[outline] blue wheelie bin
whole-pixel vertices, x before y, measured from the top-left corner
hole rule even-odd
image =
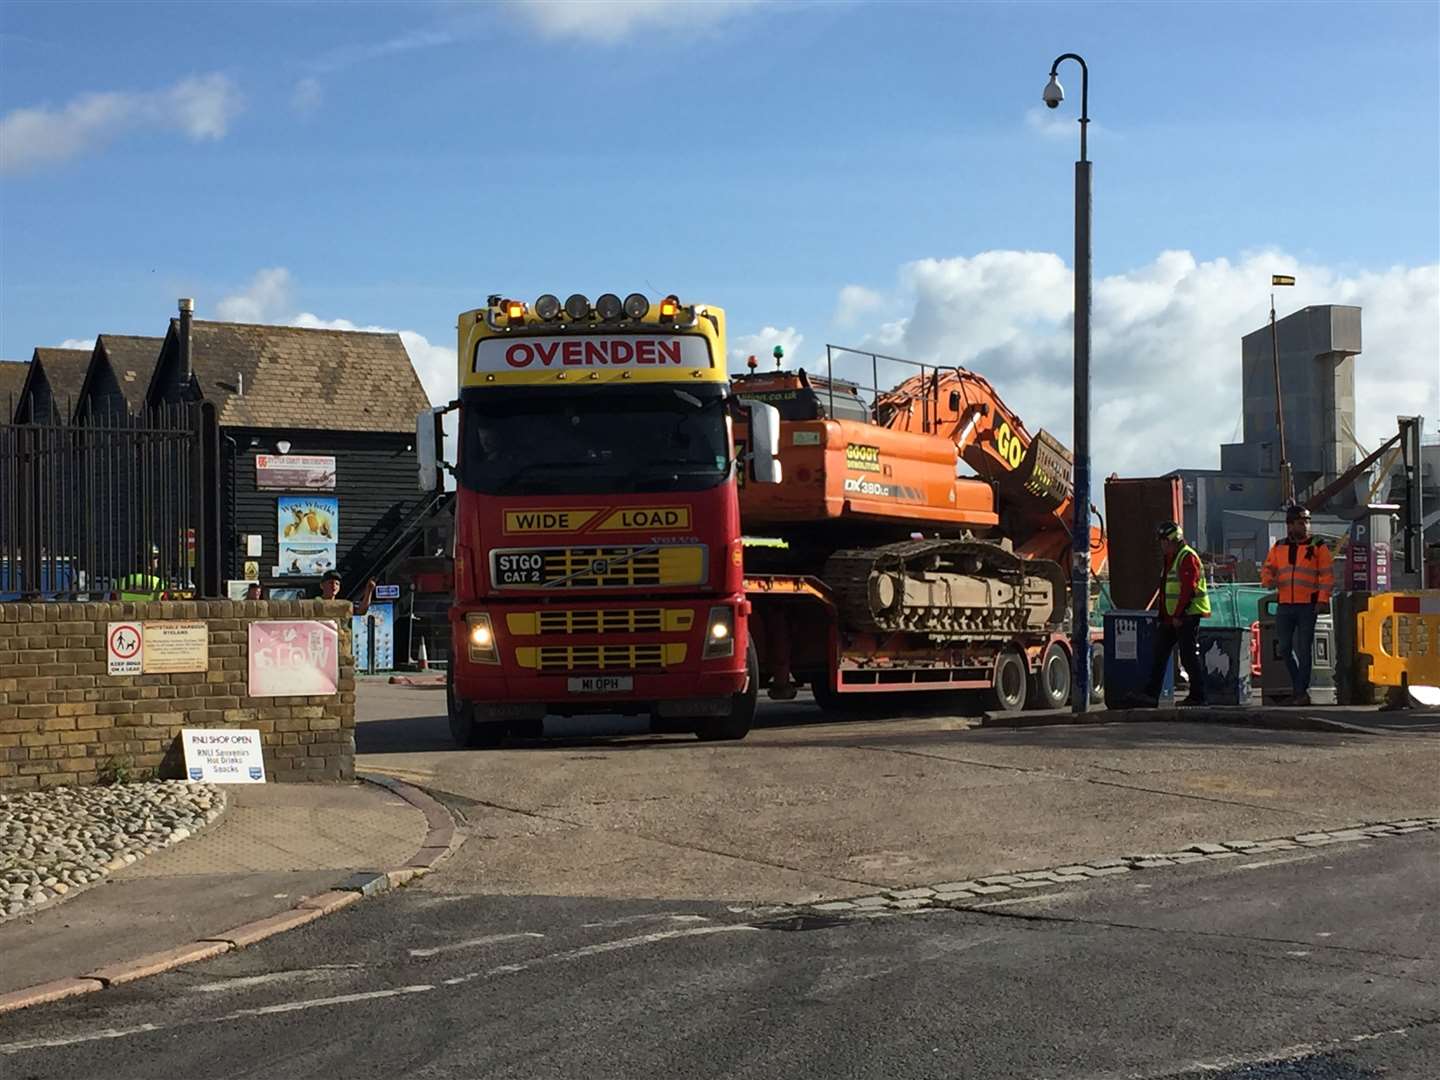
[[[1104,697],[1107,708],[1124,708],[1147,702],[1147,687],[1155,654],[1158,620],[1157,612],[1113,609],[1104,614]],[[1168,665],[1160,696],[1160,703],[1174,699],[1174,663]]]

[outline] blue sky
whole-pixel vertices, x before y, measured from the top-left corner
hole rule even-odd
[[[1049,302],[1070,287],[1055,276],[1033,311],[1026,311],[985,253],[1055,253],[1069,266],[1079,70],[1061,69],[1070,99],[1053,115],[1038,106],[1050,59],[1073,49],[1090,61],[1096,272],[1120,297],[1159,281],[1170,305],[1211,281],[1203,302],[1225,307],[1215,346],[1238,357],[1237,334],[1263,320],[1270,263],[1298,266],[1325,292],[1294,293],[1294,302],[1352,302],[1404,304],[1429,291],[1440,252],[1440,23],[1437,4],[669,4],[603,0],[588,4],[35,4],[9,1],[0,19],[0,356],[24,359],[33,347],[110,332],[160,333],[178,295],[195,295],[199,315],[349,322],[403,329],[439,352],[416,365],[441,367],[457,313],[493,293],[672,291],[725,306],[741,347],[782,339],[807,359],[827,340],[962,353],[961,363],[1028,340],[1041,355],[1067,315]],[[1388,328],[1392,352],[1418,355],[1415,385],[1434,416],[1434,330],[1420,316]],[[964,325],[925,340],[916,330],[947,295],[979,325],[1003,307],[1002,327],[968,341]],[[1064,368],[1029,371],[1038,406],[1068,431],[1057,396]],[[1189,270],[1157,262],[1165,251],[1190,253]],[[1204,318],[1188,318],[1186,334],[1205,334]]]

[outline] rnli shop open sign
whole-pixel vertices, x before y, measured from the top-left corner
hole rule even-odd
[[[261,749],[261,738],[258,729],[181,729],[187,779],[193,782],[220,783],[265,783],[265,775]]]

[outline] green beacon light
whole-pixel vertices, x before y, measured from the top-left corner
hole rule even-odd
[[[773,350],[772,354],[776,364],[777,370],[781,367],[784,355],[784,350],[782,345],[776,345]]]

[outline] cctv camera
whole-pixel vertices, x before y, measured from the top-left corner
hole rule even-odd
[[[1046,106],[1051,109],[1056,109],[1064,99],[1064,91],[1055,74],[1052,73],[1043,93],[1043,100]]]

